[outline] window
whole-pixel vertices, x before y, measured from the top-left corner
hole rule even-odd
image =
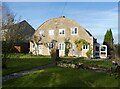
[[[65,34],[65,29],[59,29],[59,34],[61,35]]]
[[[96,48],[96,51],[99,51],[99,46],[96,46],[95,50]]]
[[[44,33],[44,31],[40,30],[39,33],[39,35],[43,35]]]
[[[35,46],[35,44],[33,44],[33,49]]]
[[[71,34],[73,35],[77,35],[78,33],[78,28],[76,26],[75,28],[71,28]]]
[[[88,45],[86,44],[84,44],[83,47],[83,49],[88,49]]]
[[[53,48],[53,43],[48,43],[48,48],[51,49]]]
[[[59,46],[59,50],[64,50],[64,43],[60,43]]]
[[[105,51],[106,49],[106,47],[101,47],[101,51]]]
[[[99,53],[95,53],[95,55],[99,55]]]
[[[101,52],[101,54],[105,55],[107,53],[105,52]]]
[[[54,30],[49,30],[49,35],[54,35]]]

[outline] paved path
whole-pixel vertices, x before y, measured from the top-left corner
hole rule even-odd
[[[26,75],[34,72],[38,70],[40,70],[46,68],[55,66],[55,63],[51,63],[53,64],[49,64],[41,66],[40,67],[34,68],[31,70],[22,71],[15,73],[10,74],[2,77],[2,80],[3,82],[8,80],[13,79]]]
[[[10,74],[2,77],[2,80],[3,82],[8,80],[13,79],[26,75],[34,72],[38,70],[44,69],[45,68],[52,67],[56,65],[55,63],[51,63],[53,64],[49,64],[37,67],[38,68],[34,68],[30,70],[22,71],[15,73]],[[107,69],[101,68],[94,68],[90,69],[93,70],[97,72],[107,72]]]

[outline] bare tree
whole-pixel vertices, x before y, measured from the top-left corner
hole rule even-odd
[[[2,29],[1,29],[3,34],[2,37],[2,54],[3,52],[2,57],[2,66],[3,68],[7,68],[6,62],[9,58],[9,53],[12,52],[13,48],[13,46],[15,42],[16,35],[14,34],[16,30],[15,28],[17,27],[15,25],[17,22],[16,18],[15,20],[16,15],[12,13],[5,3],[3,3],[2,8]]]
[[[32,40],[32,42],[35,46],[35,50],[33,51],[35,51],[35,55],[38,55],[39,46],[39,42],[42,40],[42,36],[38,36],[34,35],[32,38],[31,42]]]

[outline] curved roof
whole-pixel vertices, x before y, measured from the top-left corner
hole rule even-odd
[[[93,35],[79,24],[76,22],[70,19],[65,17],[66,16],[61,16],[59,17],[50,19],[46,21],[38,27],[36,31],[35,32],[36,35],[37,31],[38,30],[43,26],[48,23],[54,20],[55,21],[59,23],[60,24],[62,23],[60,22],[63,18],[64,20],[64,21],[68,22],[66,21],[70,22],[74,22],[73,23],[78,25],[83,29],[85,29],[83,30],[87,32],[86,33],[90,36],[91,36]]]

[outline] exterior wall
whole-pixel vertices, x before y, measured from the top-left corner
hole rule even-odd
[[[50,55],[50,53],[49,50],[50,52],[49,48],[48,48],[44,46],[43,47],[43,52],[42,50],[43,55]]]
[[[33,52],[33,48],[32,45],[33,45],[31,41],[30,44],[30,52]]]
[[[72,20],[68,19],[69,18],[59,17],[60,18],[55,18],[47,21],[40,26],[38,28],[35,32],[34,35],[39,36],[40,31],[43,31],[44,38],[43,36],[41,42],[46,43],[53,41],[51,40],[56,40],[57,42],[57,46],[60,43],[64,43],[65,38],[69,38],[71,43],[74,45],[74,50],[73,52],[73,49],[70,49],[70,51],[69,56],[73,56],[73,54],[77,56],[78,54],[79,56],[77,49],[75,48],[75,44],[74,44],[75,40],[80,39],[80,38],[85,40],[89,43],[90,43],[92,50],[93,48],[93,36],[90,36],[83,27],[82,27],[77,23]],[[78,28],[78,34],[76,35],[71,35],[71,28],[73,28],[76,27]],[[49,55],[49,49],[45,47],[43,47],[43,55]],[[65,33],[64,35],[60,35],[59,33],[59,29],[65,29]],[[86,57],[86,52],[89,50],[82,50],[81,55],[82,56]],[[60,56],[64,56],[64,50],[59,50]],[[54,35],[49,35],[49,30],[54,30]],[[30,48],[31,51],[34,49]]]
[[[32,46],[34,45],[31,41],[30,44],[30,53],[31,51],[34,55],[35,54],[34,50],[35,52],[35,47]]]

